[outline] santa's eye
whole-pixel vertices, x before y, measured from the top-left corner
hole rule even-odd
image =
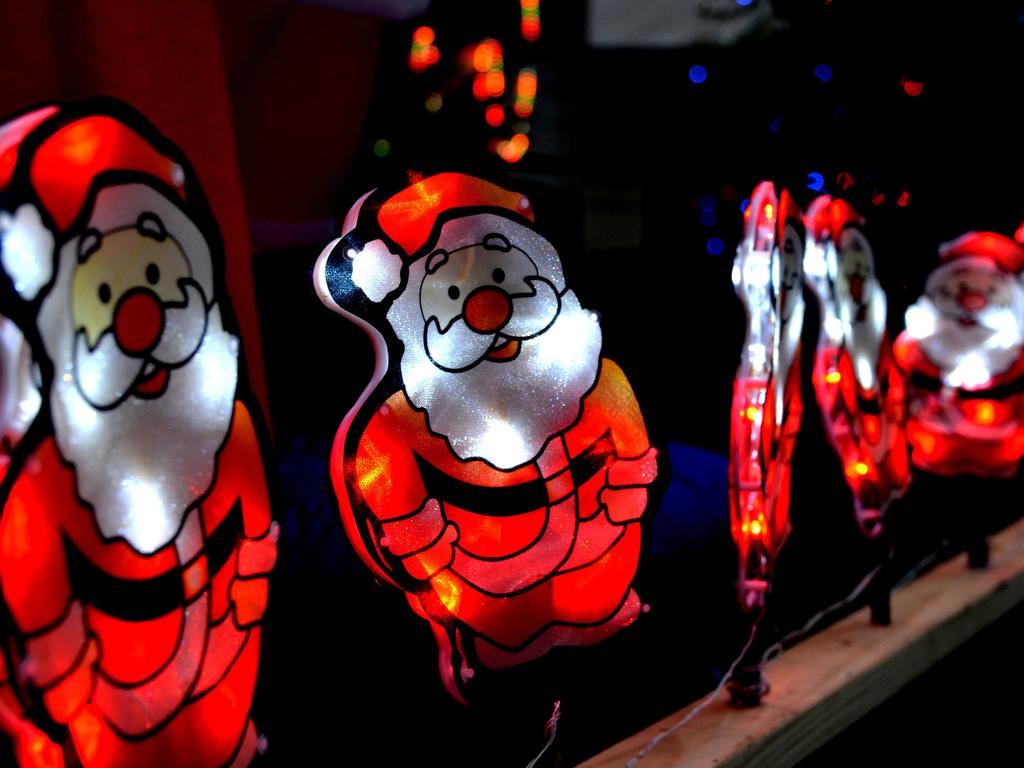
[[[448,292],[448,296],[453,300],[458,299],[461,293],[458,287],[453,285],[449,287]]]
[[[158,265],[151,263],[146,266],[145,274],[147,281],[152,285],[158,284],[160,277],[160,271]]]
[[[98,296],[101,302],[105,304],[110,302],[112,296],[110,286],[106,283],[102,283],[98,289]]]
[[[492,273],[492,278],[495,283],[502,283],[505,279],[505,272],[500,268],[495,268]]]

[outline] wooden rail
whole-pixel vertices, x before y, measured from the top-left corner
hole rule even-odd
[[[870,626],[867,609],[860,610],[794,647],[771,663],[767,670],[772,689],[760,707],[745,710],[731,706],[726,693],[651,751],[639,764],[639,768],[744,768],[756,766],[786,768],[799,762],[1015,606],[1024,601],[1024,520],[991,537],[991,566],[985,571],[969,571],[963,555],[945,563],[893,594],[893,624],[885,628]],[[586,768],[623,767],[647,742],[682,718],[696,703],[585,761]]]

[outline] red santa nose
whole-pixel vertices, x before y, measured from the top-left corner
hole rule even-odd
[[[127,293],[118,303],[114,317],[114,334],[119,347],[128,355],[139,356],[147,353],[155,347],[161,336],[164,325],[164,314],[162,305],[156,296],[151,291],[143,289]]]
[[[988,302],[987,298],[984,294],[974,291],[961,291],[957,297],[958,304],[964,309],[971,312],[976,312],[984,309]]]
[[[502,290],[492,287],[487,287],[474,292],[468,299],[464,306],[464,315],[466,323],[472,330],[481,333],[491,333],[503,326],[510,319],[512,306],[508,295]]]
[[[864,283],[864,277],[858,274],[854,274],[849,281],[850,294],[854,301],[858,304],[862,302]]]

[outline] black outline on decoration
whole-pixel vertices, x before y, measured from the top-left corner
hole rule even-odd
[[[441,229],[448,221],[486,212],[514,222],[535,233],[533,222],[517,212],[498,206],[453,207],[438,214],[424,243],[416,252],[408,254],[384,232],[376,217],[379,209],[392,195],[377,189],[362,199],[355,227],[339,239],[323,257],[323,271],[313,276],[319,287],[326,290],[333,305],[365,331],[373,342],[377,363],[373,377],[339,427],[333,447],[331,471],[345,528],[361,537],[352,543],[373,571],[402,590],[413,612],[427,620],[437,642],[442,659],[448,659],[452,694],[462,702],[467,682],[460,673],[464,665],[472,662],[474,639],[480,637],[501,651],[506,647],[486,638],[448,612],[428,583],[414,579],[404,569],[401,558],[390,554],[378,544],[387,523],[417,515],[431,498],[439,501],[446,524],[457,526],[443,514],[445,501],[463,507],[450,498],[461,481],[446,485],[437,497],[423,472],[423,463],[435,470],[409,446],[427,491],[418,509],[388,520],[379,519],[361,495],[355,461],[361,441],[372,420],[396,396],[410,413],[421,414],[426,434],[443,441],[452,457],[461,464],[480,463],[507,476],[525,467],[536,465],[536,456],[512,468],[500,468],[485,459],[460,460],[447,437],[432,430],[424,410],[411,404],[403,384],[400,365],[404,346],[392,329],[386,315],[396,300],[408,289],[410,265],[434,253]],[[581,475],[588,480],[603,473],[617,459],[608,428],[577,456],[570,456],[563,436],[582,422],[585,403],[604,376],[606,359],[599,354],[594,381],[580,397],[579,412],[558,432],[574,489],[562,501],[578,505]],[[379,239],[391,253],[402,259],[398,284],[378,302],[370,301],[352,280],[352,260],[347,254]],[[524,643],[523,648],[556,625],[584,628],[601,626],[622,609],[635,589],[638,566],[649,537],[643,533],[654,514],[648,514],[639,520],[613,524],[622,529],[611,545],[595,561],[620,544],[630,528],[637,525],[638,559],[614,610],[596,622],[573,623],[548,622]],[[535,589],[561,573],[558,569],[572,554],[581,521],[577,510],[574,533],[564,559],[550,573],[521,590],[492,597],[507,597]],[[550,515],[552,503],[547,497],[546,480],[539,476],[523,485],[539,489],[526,494]],[[659,450],[658,469],[662,483],[667,483],[667,453]],[[648,485],[648,510],[656,509],[656,481]],[[592,520],[607,508],[598,501]],[[561,313],[562,295],[554,290],[560,304],[553,320]],[[476,514],[473,503],[466,503],[466,512]],[[472,588],[491,595],[460,576]],[[455,541],[452,550],[464,551]],[[513,493],[526,492],[520,486]],[[433,543],[443,537],[446,527]]]
[[[549,321],[541,328],[529,334],[521,335],[503,334],[500,327],[490,332],[475,331],[463,318],[463,323],[473,332],[483,336],[493,335],[495,340],[485,353],[465,366],[455,367],[444,365],[431,354],[428,334],[431,323],[435,324],[439,334],[444,335],[464,314],[463,310],[457,313],[442,328],[440,320],[433,314],[428,316],[423,304],[422,283],[419,294],[418,301],[424,325],[422,346],[427,357],[439,370],[451,373],[460,373],[474,368],[484,362],[500,364],[517,359],[521,348],[516,348],[515,353],[507,357],[491,358],[491,354],[513,342],[521,342],[535,338],[546,332],[556,322],[562,311],[562,298],[568,287],[560,293],[550,280],[540,274],[535,260],[521,248],[511,244],[507,238],[499,233],[491,233],[484,236],[480,242],[464,245],[452,251],[434,249],[427,258],[424,281],[448,262],[453,254],[473,248],[481,248],[502,253],[518,252],[533,265],[534,272],[522,278],[531,291],[510,293],[498,284],[505,281],[506,275],[499,281],[492,278],[493,283],[482,283],[465,296],[459,296],[451,300],[459,300],[462,310],[474,294],[488,288],[497,290],[505,295],[512,307],[517,299],[534,297],[539,294],[534,283],[541,282],[549,286],[556,301],[556,308]],[[438,253],[445,255],[439,263],[430,263]],[[491,247],[487,241],[500,240],[498,245]],[[499,345],[499,339],[506,340]]]
[[[770,582],[778,554],[792,527],[787,508],[787,526],[775,537],[774,521],[777,513],[774,503],[769,507],[769,498],[777,502],[778,494],[769,497],[765,492],[770,470],[776,479],[780,470],[789,472],[786,483],[791,483],[792,462],[780,462],[778,457],[783,447],[796,438],[787,432],[787,426],[794,415],[790,384],[795,381],[797,411],[795,415],[797,429],[802,418],[803,407],[800,390],[803,344],[801,335],[797,339],[788,369],[780,372],[773,366],[765,385],[765,402],[762,408],[762,424],[755,434],[761,479],[761,494],[765,503],[767,535],[761,538],[748,537],[742,540],[734,536],[737,551],[747,550],[738,557],[738,573],[741,584],[748,582],[748,556],[753,548],[764,550],[765,561],[764,568],[765,577]],[[790,322],[794,311],[803,303],[803,260],[808,237],[802,214],[794,203],[783,217],[776,217],[772,226],[775,236],[772,252],[772,262],[778,261],[777,269],[781,280],[783,268],[781,261],[792,254],[783,255],[782,248],[792,240],[787,236],[791,231],[801,249],[796,260],[796,280],[791,289],[788,282],[778,286],[773,276],[777,268],[773,262],[770,297],[773,313],[776,319],[775,338],[779,337]],[[737,515],[742,505],[739,499],[744,490],[739,475],[742,468],[733,453],[735,437],[730,426],[730,451],[727,481],[730,523],[735,527],[739,522]],[[770,410],[773,414],[780,385],[782,389],[782,418],[772,422],[765,416]],[[774,182],[762,182],[758,185],[770,183],[777,210],[789,194],[783,187],[776,193]],[[794,293],[788,316],[782,316],[783,288]],[[733,379],[733,403],[738,395],[738,370]],[[764,540],[772,540],[772,552],[765,545]],[[745,349],[750,339],[746,338],[743,343]],[[756,229],[756,222],[746,227]],[[763,212],[757,211],[753,216],[761,216]],[[750,316],[745,305],[745,315]]]

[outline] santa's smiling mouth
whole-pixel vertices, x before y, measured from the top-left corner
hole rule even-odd
[[[163,394],[167,387],[170,374],[169,368],[152,362],[147,362],[142,375],[133,387],[132,394],[138,397],[147,398],[156,398]]]
[[[519,354],[521,343],[519,339],[506,338],[499,335],[496,338],[494,343],[484,356],[487,360],[495,362],[505,362],[513,359]]]

